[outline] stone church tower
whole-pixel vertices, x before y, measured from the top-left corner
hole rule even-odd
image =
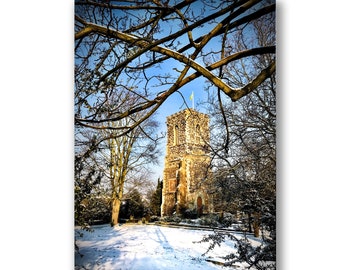
[[[186,109],[167,117],[167,140],[165,162],[163,177],[162,203],[161,210],[162,216],[170,216],[175,213],[181,215],[188,209],[196,211],[199,216],[205,213],[212,212],[212,204],[208,194],[209,170],[210,161],[208,144],[210,139],[209,124],[209,117],[205,114],[199,112],[193,109]]]

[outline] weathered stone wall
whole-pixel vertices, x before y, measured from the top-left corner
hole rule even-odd
[[[206,184],[209,180],[209,169],[210,161],[207,143],[209,143],[209,119],[207,115],[198,112],[192,109],[186,109],[177,113],[167,117],[167,139],[165,165],[163,177],[162,208],[162,216],[169,216],[174,213],[181,214],[187,209],[201,209],[200,213],[204,213],[212,211],[212,204],[208,194]]]

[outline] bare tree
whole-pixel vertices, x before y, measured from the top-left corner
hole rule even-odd
[[[228,51],[229,46],[228,38],[236,32],[249,32],[254,30],[248,27],[249,23],[268,14],[275,13],[275,4],[271,1],[251,0],[213,1],[141,1],[137,2],[123,1],[107,1],[103,3],[79,0],[75,2],[75,124],[87,126],[97,129],[110,128],[110,124],[132,115],[136,120],[129,125],[119,127],[120,131],[117,136],[128,133],[153,114],[168,97],[190,82],[202,76],[219,89],[232,100],[235,101],[250,93],[272,75],[275,70],[275,58],[245,81],[242,86],[235,87],[229,83],[221,73],[220,68],[224,68],[236,60],[275,53],[275,44],[253,46],[243,50]],[[127,100],[118,100],[104,119],[97,116],[108,98],[108,94],[119,97],[122,93],[133,98],[138,102],[126,106]],[[210,58],[209,65],[204,59]],[[137,112],[143,112],[137,116]]]
[[[246,236],[238,240],[229,234],[209,237],[204,240],[212,242],[212,247],[227,236],[237,243],[238,250],[237,254],[230,254],[226,256],[226,265],[230,265],[238,261],[245,261],[258,269],[276,269],[276,259],[276,81],[274,73],[254,91],[236,103],[232,103],[221,96],[221,89],[216,89],[216,95],[211,95],[211,99],[208,103],[212,117],[212,132],[218,136],[212,135],[212,148],[215,181],[214,186],[216,193],[222,193],[219,203],[222,210],[237,211],[247,214],[243,221],[249,231],[253,230],[256,237],[261,236],[264,244],[256,248],[252,247]],[[235,86],[240,85],[269,62],[273,56],[258,56],[234,62],[226,69],[221,70],[221,73],[230,84]],[[252,42],[265,45],[275,44],[275,17],[269,14],[255,21],[251,24],[256,34]],[[240,32],[235,35],[231,44],[245,50],[248,45],[247,36]]]
[[[77,171],[79,175],[76,174],[76,183],[80,181],[85,183],[88,187],[87,193],[91,193],[90,179],[89,176],[97,175],[96,184],[101,184],[103,190],[110,190],[111,194],[111,207],[112,211],[111,218],[111,224],[115,226],[118,222],[119,211],[124,192],[124,188],[127,183],[133,181],[140,175],[144,174],[149,166],[158,162],[158,138],[156,131],[158,126],[158,122],[154,121],[152,117],[147,120],[127,134],[122,136],[116,136],[116,130],[123,126],[127,126],[134,121],[131,117],[112,123],[109,130],[98,130],[81,127],[77,129],[81,130],[79,136],[76,136],[76,144],[79,143],[79,150],[76,146],[76,155],[79,160],[76,164],[79,164]],[[79,195],[83,194],[79,191]]]
[[[110,182],[110,186],[112,191],[112,217],[111,224],[115,226],[118,222],[119,211],[124,192],[124,188],[127,181],[132,178],[133,179],[150,165],[158,162],[157,140],[151,140],[151,137],[147,134],[153,134],[158,125],[157,123],[150,118],[141,125],[126,135],[122,136],[115,136],[112,130],[108,131],[111,138],[103,142],[99,147],[102,158],[105,158],[99,163],[107,166],[106,175]],[[124,126],[130,125],[126,122],[127,118],[125,118],[115,123]],[[103,133],[107,134],[107,130]]]

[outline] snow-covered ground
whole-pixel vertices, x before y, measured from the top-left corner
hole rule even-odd
[[[75,254],[75,269],[125,270],[142,269],[148,270],[167,269],[186,270],[203,269],[207,270],[214,269],[236,269],[234,268],[228,268],[206,261],[206,259],[212,259],[216,261],[222,261],[220,257],[224,256],[235,249],[232,242],[226,242],[204,256],[201,255],[206,252],[209,243],[197,243],[204,235],[213,233],[210,231],[203,231],[174,228],[162,227],[154,225],[127,225],[117,226],[113,228],[108,225],[93,226],[94,232],[89,232],[83,231],[77,228],[75,234],[80,254]],[[237,269],[245,269],[245,265],[238,265]],[[82,237],[78,237],[78,232],[84,233]]]

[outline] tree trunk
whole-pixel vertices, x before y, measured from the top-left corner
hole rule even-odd
[[[249,212],[247,213],[248,217],[248,232],[251,233],[252,233],[251,218],[251,213]]]
[[[113,199],[112,204],[111,222],[111,226],[117,225],[118,223],[119,209],[120,211],[121,200],[117,198],[115,199]]]
[[[254,229],[254,235],[255,237],[259,237],[260,233],[260,215],[259,213],[255,213],[254,216],[254,221],[253,225]]]

